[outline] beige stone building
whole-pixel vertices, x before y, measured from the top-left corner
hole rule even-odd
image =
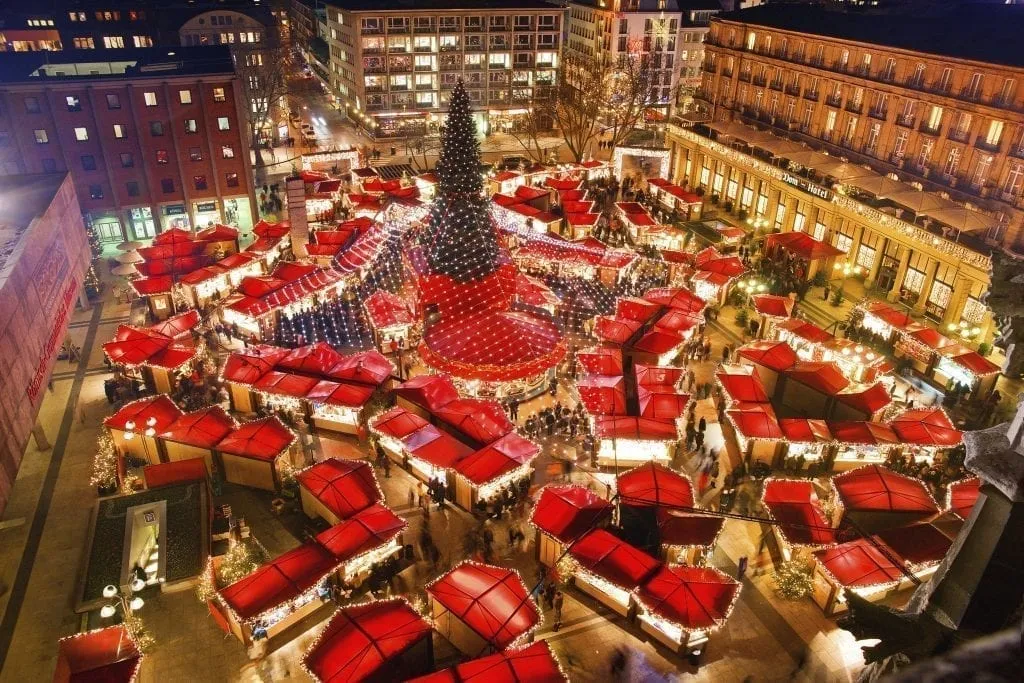
[[[1024,25],[1021,8],[971,5],[968,15],[957,9],[932,16],[877,14],[788,5],[767,5],[714,17],[708,37],[700,98],[711,124],[684,128],[686,121],[670,127],[669,142],[674,152],[674,176],[732,203],[769,229],[803,230],[844,250],[848,262],[862,267],[867,285],[878,287],[914,310],[946,325],[962,322],[991,327],[982,299],[987,287],[991,251],[998,248],[1024,253],[1024,58],[1013,38]]]

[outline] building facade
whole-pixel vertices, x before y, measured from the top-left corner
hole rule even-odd
[[[220,47],[89,52],[67,51],[44,60],[40,54],[0,54],[0,171],[5,175],[69,172],[87,224],[104,242],[147,239],[171,227],[194,229],[220,222],[251,228],[257,214],[243,98],[228,48]]]
[[[333,0],[327,4],[327,38],[330,54],[329,88],[351,117],[378,138],[413,137],[435,132],[452,88],[460,77],[465,83],[475,110],[480,132],[509,130],[518,124],[526,107],[536,98],[549,97],[561,56],[564,10],[541,0],[497,0],[483,4],[468,0],[425,0],[396,7],[367,0]]]
[[[651,108],[667,114],[676,101],[685,109],[691,106],[693,93],[700,84],[701,66],[704,57],[703,44],[710,18],[721,9],[716,0],[573,0],[569,3],[567,51],[580,55],[600,58],[604,64],[614,64],[627,55],[648,57],[653,73],[651,79],[653,85]]]
[[[83,300],[83,280],[91,258],[74,185],[68,174],[55,173],[43,175],[0,176],[0,513],[4,509],[31,434],[42,428],[35,423],[54,363],[67,334],[68,324],[77,302]],[[57,437],[57,433],[41,434],[37,431],[37,445]]]
[[[947,195],[950,199],[995,217],[999,223],[982,236],[993,245],[1024,252],[1024,58],[1013,37],[1024,29],[1024,13],[1018,7],[975,5],[932,16],[838,12],[821,7],[767,5],[715,18],[709,35],[701,94],[714,118],[735,117],[767,126],[828,151]],[[907,26],[906,31],[892,31],[895,24]]]

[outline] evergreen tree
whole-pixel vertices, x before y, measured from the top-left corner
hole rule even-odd
[[[460,79],[452,92],[449,111],[442,134],[442,149],[437,166],[438,196],[432,205],[428,228],[424,237],[426,256],[432,272],[447,275],[460,282],[468,282],[480,279],[491,273],[498,267],[499,253],[495,230],[491,220],[488,200],[483,196],[483,182],[480,171],[480,148],[466,90]]]

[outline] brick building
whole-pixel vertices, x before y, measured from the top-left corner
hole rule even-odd
[[[250,228],[257,213],[245,115],[246,110],[228,47],[50,52],[0,54],[0,174],[70,172],[86,223],[103,241],[118,242],[124,239],[146,239],[171,227],[197,228],[220,221]]]

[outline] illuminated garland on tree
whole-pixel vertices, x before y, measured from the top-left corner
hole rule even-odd
[[[450,106],[442,136],[442,150],[437,164],[438,196],[432,206],[424,243],[428,263],[435,274],[445,274],[460,282],[469,282],[481,279],[496,270],[499,264],[499,250],[487,200],[483,196],[483,181],[480,172],[480,146],[469,103],[469,97],[460,78],[452,92]]]
[[[97,440],[97,450],[94,456],[92,474],[90,480],[91,485],[105,488],[118,486],[118,463],[119,457],[116,451],[114,442],[108,431],[102,431]]]

